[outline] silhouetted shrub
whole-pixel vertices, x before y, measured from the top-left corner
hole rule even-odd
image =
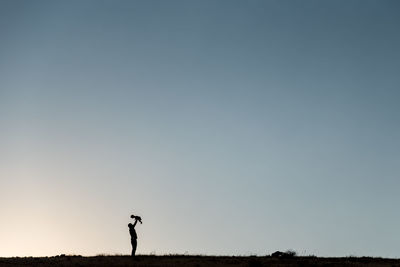
[[[292,258],[296,256],[298,254],[294,251],[292,250],[288,250],[285,252],[277,251],[271,254],[272,257],[279,258]]]
[[[277,251],[271,254],[272,257],[276,257],[277,258],[282,257],[282,256],[284,253],[280,251]]]

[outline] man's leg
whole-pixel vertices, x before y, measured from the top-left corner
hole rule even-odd
[[[131,239],[132,249],[132,255],[130,256],[134,257],[135,255],[136,250],[137,246],[137,240],[135,239]]]

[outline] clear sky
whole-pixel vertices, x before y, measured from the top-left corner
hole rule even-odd
[[[294,249],[302,255],[399,257],[400,217],[398,206],[400,202],[400,2],[375,0],[289,1],[184,0],[180,1],[7,1],[1,0],[0,8],[0,256],[31,256],[66,254],[130,253],[130,239],[127,225],[132,213],[143,216],[143,224],[137,226],[139,254],[186,253],[220,255],[266,255],[278,250]]]

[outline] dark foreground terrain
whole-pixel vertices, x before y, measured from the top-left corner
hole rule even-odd
[[[389,259],[364,257],[358,258],[354,257],[338,258],[297,257],[286,258],[272,257],[268,256],[262,257],[254,257],[256,256],[244,257],[210,256],[139,256],[134,260],[128,256],[96,256],[92,257],[72,256],[68,256],[60,255],[62,256],[34,258],[36,257],[12,258],[0,258],[0,266],[127,266],[150,267],[160,266],[173,267],[204,267],[213,266],[217,267],[221,266],[238,267],[283,266],[327,266],[331,267],[336,266],[388,266],[392,267],[396,266],[400,266],[400,259]]]

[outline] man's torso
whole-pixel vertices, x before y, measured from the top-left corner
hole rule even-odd
[[[134,227],[133,226],[129,226],[129,231],[132,239],[137,239],[137,235]]]

